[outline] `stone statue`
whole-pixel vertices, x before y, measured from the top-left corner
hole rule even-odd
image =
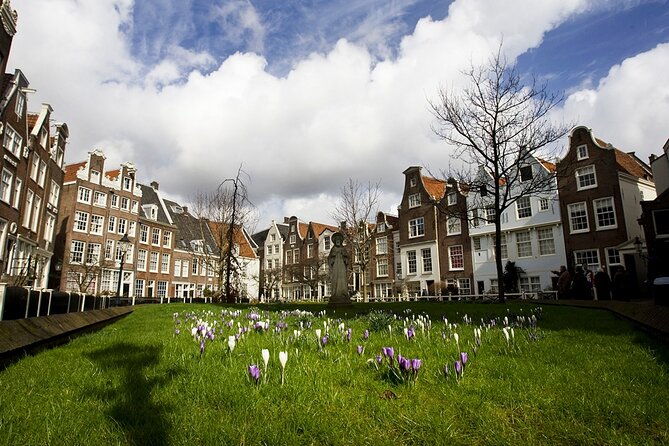
[[[332,235],[333,245],[328,256],[328,260],[330,281],[330,303],[339,304],[346,304],[350,303],[350,299],[348,287],[348,275],[349,255],[347,249],[343,246],[344,236],[338,232]]]

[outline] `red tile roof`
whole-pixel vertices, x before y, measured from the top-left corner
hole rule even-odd
[[[233,233],[233,237],[234,241],[239,247],[239,254],[241,257],[252,258],[256,258],[256,253],[252,248],[241,227],[235,227]],[[222,223],[217,222],[207,221],[213,233],[218,233],[228,227],[228,226]]]
[[[556,170],[556,166],[555,164],[545,160],[538,158],[537,159],[541,165],[542,164],[544,168],[546,168],[549,172],[554,173]]]
[[[28,128],[31,132],[34,127],[39,117],[39,114],[32,113],[28,113],[27,116],[27,120]]]
[[[120,169],[116,169],[106,172],[105,174],[110,180],[114,180],[118,178],[120,175]]]
[[[638,178],[648,179],[652,180],[652,173],[645,169],[632,155],[625,153],[618,149],[614,149],[615,153],[616,160],[619,170],[629,174]]]
[[[447,183],[443,180],[439,180],[434,178],[425,176],[421,176],[421,178],[425,188],[429,195],[438,200],[442,198],[446,190]]]
[[[306,237],[308,230],[308,224],[302,222],[298,222],[298,231],[301,238],[303,239]]]
[[[65,171],[64,176],[64,182],[69,182],[76,181],[77,177],[77,172],[88,163],[85,161],[66,165],[64,168]]]
[[[312,222],[311,222],[314,232],[317,237],[321,234],[327,229],[328,229],[336,233],[339,229],[334,226],[320,223]]]

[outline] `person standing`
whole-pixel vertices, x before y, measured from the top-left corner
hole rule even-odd
[[[571,284],[571,276],[569,272],[563,264],[560,268],[557,284],[558,292],[558,299],[565,299],[569,297],[569,292]]]
[[[598,299],[611,300],[611,281],[609,276],[606,271],[604,266],[601,266],[598,272],[595,274],[594,279],[595,288]]]

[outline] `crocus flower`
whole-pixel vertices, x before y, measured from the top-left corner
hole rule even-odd
[[[264,364],[264,370],[265,374],[266,374],[268,362],[270,357],[270,353],[268,349],[263,349],[261,350],[261,354]]]
[[[454,366],[454,367],[456,374],[456,378],[460,378],[462,374],[462,365],[460,361],[455,361]]]
[[[358,345],[357,347],[357,351],[359,355],[363,355],[362,354],[364,350],[364,347],[362,345]]]
[[[234,350],[236,343],[236,336],[233,335],[228,337],[228,347],[230,352],[232,352]]]
[[[205,344],[204,337],[200,342],[200,355],[202,356],[204,352],[205,348]]]
[[[461,360],[463,368],[465,367],[468,360],[468,354],[465,352],[461,352],[460,355]]]
[[[178,328],[176,329],[175,330],[175,336],[180,334],[180,330]]]
[[[376,359],[377,364],[380,364],[382,361],[382,357],[381,355],[377,355],[375,359]]]
[[[321,340],[321,329],[316,329],[315,332],[317,339]]]
[[[444,375],[447,379],[449,375],[449,369],[448,364],[445,364],[443,369]]]
[[[510,340],[510,336],[508,331],[506,327],[505,326],[502,330],[506,340],[508,346]]]
[[[282,369],[281,374],[281,384],[283,385],[284,383],[285,367],[288,357],[288,355],[286,351],[280,351],[279,354],[279,361]]]
[[[251,378],[255,381],[256,385],[259,381],[260,377],[260,370],[257,365],[253,364],[251,364],[248,369],[249,374]]]
[[[413,371],[416,376],[422,365],[422,360],[417,358],[411,360],[411,368]]]
[[[352,330],[350,327],[347,331],[347,333],[346,337],[348,342],[350,342],[352,335]]]
[[[366,340],[369,338],[369,330],[366,329],[363,334],[363,339]]]

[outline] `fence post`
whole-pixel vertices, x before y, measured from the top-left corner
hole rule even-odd
[[[38,301],[37,310],[36,316],[39,317],[41,308],[42,292],[41,288],[39,291]]]
[[[51,315],[50,314],[51,305],[52,301],[53,289],[49,289],[46,291],[49,291],[49,296],[47,312],[47,316]]]
[[[67,313],[69,313],[70,306],[71,302],[71,293],[70,291],[66,292],[68,293],[68,298]]]
[[[3,320],[3,316],[5,303],[5,297],[7,284],[5,283],[0,283],[0,320],[1,322]]]
[[[86,293],[82,294],[82,298],[81,303],[80,312],[83,312],[85,307]]]
[[[23,287],[27,292],[27,297],[26,308],[24,318],[28,318],[29,311],[30,301],[31,294],[30,287]]]

